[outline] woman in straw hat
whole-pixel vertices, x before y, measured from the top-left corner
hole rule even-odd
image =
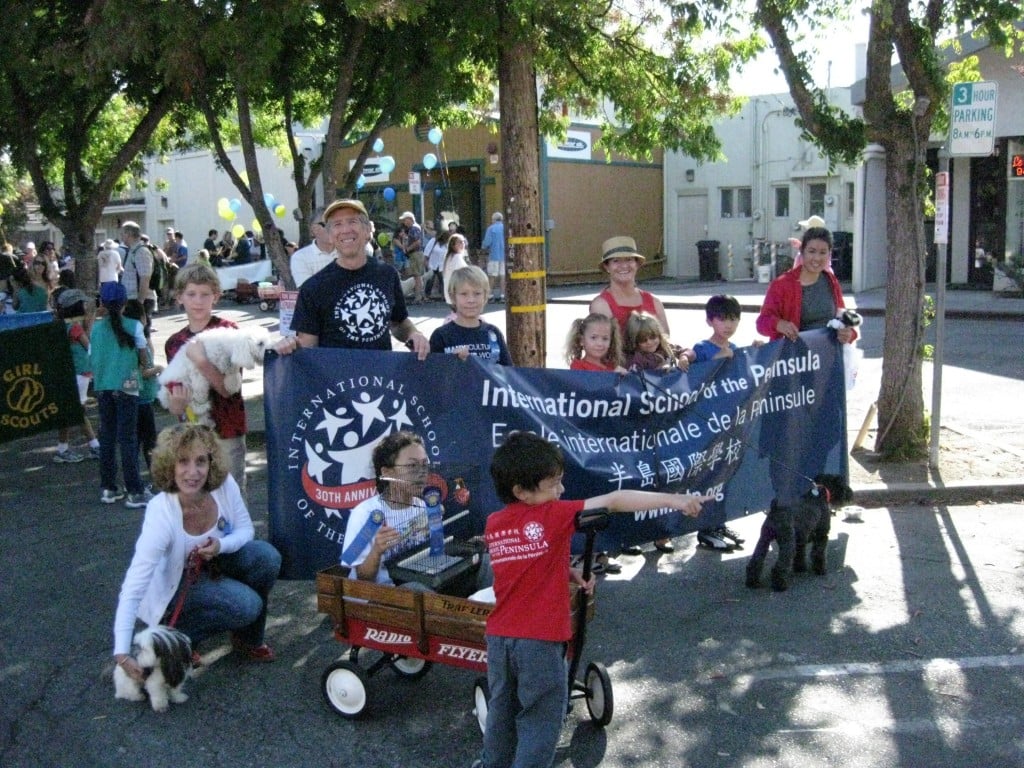
[[[666,336],[669,334],[669,325],[663,303],[651,293],[640,289],[637,284],[637,272],[646,259],[639,253],[634,238],[626,236],[616,236],[603,241],[601,267],[609,276],[609,286],[590,302],[590,312],[607,316],[616,320],[620,328],[621,338],[626,339],[627,323],[633,311],[642,311],[657,318]],[[680,368],[686,371],[692,359],[693,350],[681,349],[678,354],[677,361]],[[654,545],[659,551],[670,552],[674,549],[668,539],[658,539]],[[637,547],[627,547],[622,550],[624,554],[637,554],[641,551]]]
[[[637,272],[646,259],[638,253],[635,240],[625,236],[615,236],[603,242],[601,267],[609,275],[609,286],[593,299],[590,305],[590,311],[612,317],[617,321],[624,336],[628,319],[632,311],[643,311],[656,316],[664,329],[668,334],[668,322],[662,302],[651,293],[637,288]]]

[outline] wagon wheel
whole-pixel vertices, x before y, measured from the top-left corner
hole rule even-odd
[[[485,733],[488,708],[489,692],[489,688],[486,676],[479,676],[474,683],[474,711],[481,733]]]
[[[270,309],[270,303],[266,300],[261,300],[258,305],[260,310],[265,312]]]
[[[358,718],[363,712],[367,703],[366,679],[362,670],[354,663],[347,661],[337,661],[328,667],[322,675],[322,689],[325,699],[334,711],[349,719]]]
[[[412,680],[418,679],[424,676],[430,669],[433,663],[422,659],[412,657],[400,656],[396,656],[391,660],[390,667],[401,677]]]
[[[587,667],[584,678],[586,693],[586,704],[592,721],[599,727],[605,726],[611,721],[614,707],[611,681],[605,666],[599,662],[590,662]]]

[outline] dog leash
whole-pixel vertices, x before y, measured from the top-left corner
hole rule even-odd
[[[204,564],[202,559],[198,553],[198,546],[189,553],[186,563],[185,570],[185,580],[172,614],[166,625],[173,628],[176,624],[183,606],[185,599],[190,588],[198,579]]]

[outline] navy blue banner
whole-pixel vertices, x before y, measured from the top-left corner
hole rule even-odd
[[[373,447],[388,434],[404,428],[422,434],[430,459],[442,467],[446,531],[463,536],[482,532],[486,515],[502,506],[494,494],[487,468],[494,450],[511,430],[531,430],[560,445],[566,457],[565,498],[585,498],[624,488],[705,494],[716,498],[696,521],[669,510],[613,516],[610,527],[599,535],[597,547],[614,552],[621,546],[684,533],[766,509],[774,496],[801,495],[820,471],[847,475],[845,387],[840,349],[831,330],[804,332],[796,342],[783,341],[739,350],[733,358],[693,365],[687,373],[629,375],[492,366],[447,355],[432,355],[422,362],[410,354],[324,349],[299,350],[291,356],[268,355],[264,370],[271,540],[284,556],[283,578],[307,578],[338,560],[349,510],[374,492],[371,457]],[[459,510],[457,525],[449,527],[450,510]]]

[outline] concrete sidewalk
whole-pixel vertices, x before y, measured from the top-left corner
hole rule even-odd
[[[738,299],[744,312],[757,313],[768,286],[752,280],[706,283],[683,282],[664,278],[644,282],[642,288],[656,294],[668,309],[703,309],[708,298],[719,293],[733,295]],[[947,289],[945,293],[946,317],[994,320],[1024,319],[1024,298],[996,293],[989,290]],[[849,306],[868,316],[884,316],[886,308],[886,290],[882,288],[854,294],[846,284],[843,296]],[[548,286],[548,303],[588,304],[605,284],[562,286]],[[925,293],[935,299],[935,284],[927,284]]]

